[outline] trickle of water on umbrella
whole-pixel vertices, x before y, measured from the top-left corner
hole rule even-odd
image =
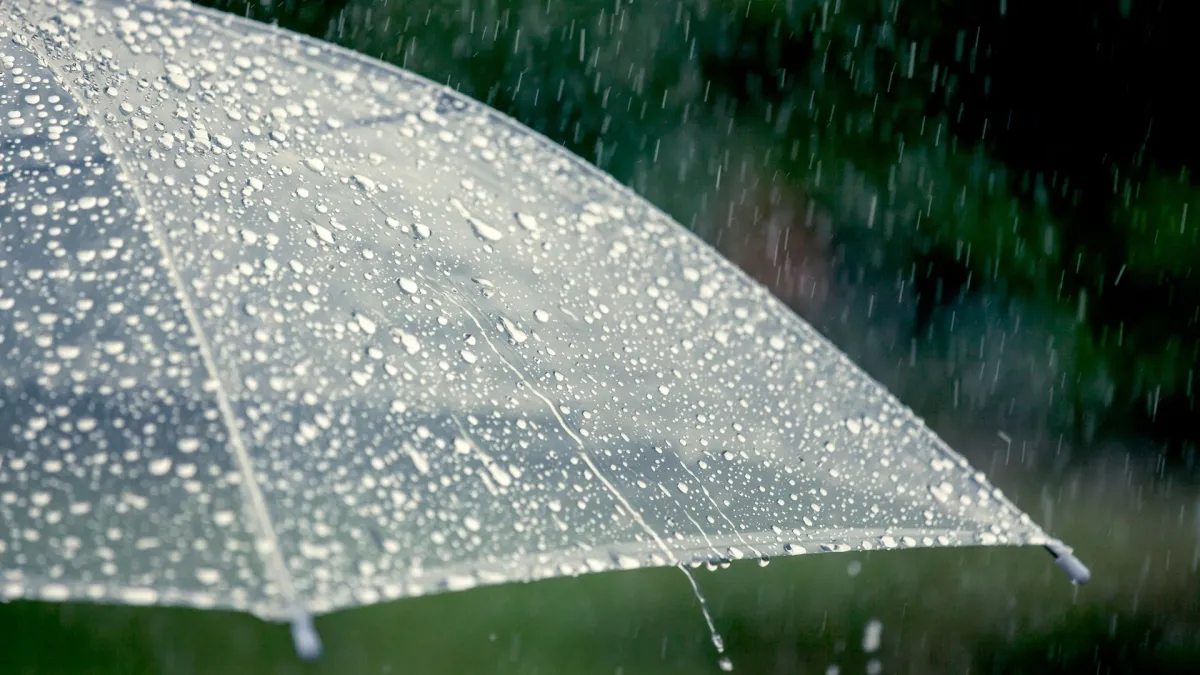
[[[445,298],[459,308],[476,327],[490,349],[500,360],[528,389],[532,394],[540,399],[546,404],[564,432],[576,443],[579,449],[578,456],[597,479],[599,479],[606,489],[633,517],[636,523],[652,538],[659,548],[686,576],[700,605],[702,613],[710,633],[710,637],[719,657],[718,663],[722,670],[728,672],[733,670],[732,661],[724,654],[724,640],[716,628],[706,601],[693,575],[683,563],[679,562],[654,529],[649,526],[622,494],[601,472],[592,459],[582,440],[561,416],[549,398],[543,392],[528,381],[522,372],[500,353],[493,344],[482,324],[466,306],[452,295],[446,293]]]

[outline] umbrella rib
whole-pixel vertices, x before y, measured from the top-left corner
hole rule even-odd
[[[207,374],[217,385],[214,392],[219,413],[229,433],[229,447],[242,477],[242,491],[260,536],[267,541],[267,550],[259,552],[279,587],[291,611],[291,631],[298,652],[302,658],[316,658],[321,653],[321,645],[312,623],[311,615],[301,602],[291,574],[283,557],[264,497],[255,479],[248,449],[239,431],[231,400],[223,385],[212,348],[160,226],[159,219],[148,217],[154,243],[162,257],[162,264],[174,288],[188,323],[196,338],[197,349]],[[29,40],[28,47],[47,68],[58,77],[62,86],[80,103],[87,100],[53,64],[49,55],[36,40]],[[151,214],[150,202],[134,181],[129,181],[126,186],[135,202],[145,214]],[[101,120],[95,120],[95,133],[107,142],[105,126]],[[108,143],[119,162],[122,157],[119,143]],[[90,109],[85,108],[87,116],[92,117]]]
[[[212,347],[204,331],[194,304],[186,291],[180,272],[156,219],[151,219],[157,246],[163,257],[163,264],[172,283],[179,292],[180,303],[190,326],[196,337],[197,348],[209,377],[217,384],[214,394],[219,412],[229,434],[229,447],[243,479],[243,495],[247,501],[259,535],[266,539],[267,549],[260,554],[278,583],[292,612],[292,633],[300,656],[313,659],[320,654],[321,647],[309,614],[300,600],[294,581],[281,552],[278,539],[263,495],[255,478],[249,451],[238,428],[236,414],[233,408],[232,401],[223,384]],[[149,203],[131,181],[130,188],[139,204]]]
[[[311,659],[319,655],[321,647],[309,614],[300,600],[294,581],[281,552],[278,539],[263,495],[255,478],[249,451],[238,428],[236,415],[229,395],[221,379],[212,347],[204,331],[194,304],[185,289],[181,275],[156,219],[151,219],[157,246],[163,257],[163,265],[172,283],[178,291],[182,309],[196,338],[197,348],[209,377],[217,384],[214,394],[220,415],[228,430],[229,438],[228,446],[242,476],[243,496],[247,501],[259,535],[266,539],[267,549],[259,553],[279,584],[292,613],[292,632],[300,655]],[[139,204],[149,203],[131,181],[130,188]]]
[[[259,553],[279,584],[292,613],[292,633],[301,656],[312,659],[319,655],[321,647],[309,614],[300,600],[294,581],[281,552],[278,539],[263,495],[255,478],[249,451],[238,428],[236,414],[233,408],[232,401],[223,384],[212,347],[204,331],[194,304],[187,292],[174,258],[159,227],[156,219],[152,219],[157,247],[163,257],[163,264],[173,285],[177,288],[182,308],[196,339],[198,352],[209,376],[217,385],[214,394],[220,415],[229,432],[229,447],[243,479],[243,495],[247,501],[259,535],[266,539],[267,549]],[[139,203],[149,203],[132,182],[130,188]]]

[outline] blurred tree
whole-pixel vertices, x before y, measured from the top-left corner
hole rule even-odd
[[[1200,346],[1200,284],[1197,279],[1200,245],[1194,223],[1188,224],[1189,204],[1200,197],[1190,167],[1200,156],[1200,130],[1188,114],[1191,91],[1177,77],[1198,63],[1186,29],[1200,19],[1200,5],[1184,2],[1065,2],[1049,4],[1023,0],[1007,0],[997,6],[956,0],[936,3],[942,27],[930,36],[931,54],[949,72],[945,98],[930,97],[930,110],[946,116],[956,137],[976,139],[1021,184],[1014,192],[1023,209],[1045,213],[1055,247],[1039,263],[1042,287],[1036,294],[1045,303],[1075,304],[1087,330],[1090,356],[1078,362],[1079,378],[1103,369],[1111,373],[1116,419],[1132,412],[1142,430],[1195,443],[1193,380]],[[967,238],[978,243],[993,234],[983,228],[968,229]]]

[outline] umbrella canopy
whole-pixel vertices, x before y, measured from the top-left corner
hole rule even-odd
[[[317,653],[310,614],[423,593],[601,570],[826,551],[967,545],[1045,545],[1079,582],[1087,570],[903,406],[815,331],[696,237],[614,181],[508,117],[411,73],[291,33],[171,2],[41,0],[0,8],[0,596],[237,608],[270,619],[292,620],[302,653]]]

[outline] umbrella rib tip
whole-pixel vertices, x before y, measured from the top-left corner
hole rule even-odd
[[[1071,548],[1060,542],[1052,542],[1044,545],[1045,549],[1055,557],[1055,564],[1067,574],[1073,584],[1078,585],[1087,584],[1091,578],[1090,569],[1077,557],[1073,553]]]
[[[321,656],[323,649],[320,637],[314,626],[311,614],[302,610],[297,610],[291,621],[291,633],[297,654],[302,660],[309,661],[315,660]]]

